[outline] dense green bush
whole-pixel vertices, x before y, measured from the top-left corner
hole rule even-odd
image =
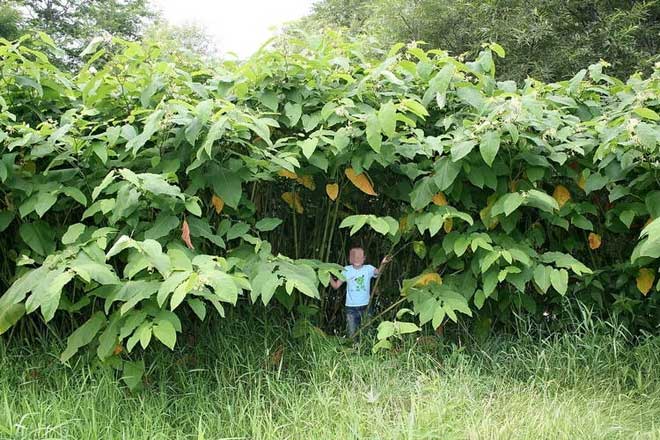
[[[0,72],[3,89],[0,99],[0,221],[4,294],[0,299],[0,333],[8,330],[25,315],[39,310],[46,323],[58,315],[80,316],[85,321],[69,336],[64,361],[90,343],[100,359],[119,367],[126,353],[149,345],[153,336],[171,349],[188,316],[206,317],[208,306],[222,315],[227,304],[277,302],[320,323],[330,318],[338,300],[325,292],[331,275],[340,275],[340,267],[350,234],[361,241],[373,258],[386,252],[397,255],[383,282],[382,304],[408,303],[394,321],[379,325],[379,347],[389,346],[389,337],[417,330],[417,325],[404,320],[407,311],[438,327],[463,315],[477,316],[477,329],[489,328],[520,309],[539,318],[568,293],[604,314],[615,313],[631,327],[654,331],[660,318],[654,286],[660,253],[660,193],[658,166],[659,73],[622,82],[603,73],[603,64],[592,65],[567,82],[547,84],[529,80],[519,89],[513,81],[494,81],[495,58],[505,56],[499,45],[487,45],[475,61],[462,63],[443,52],[398,44],[384,57],[375,58],[371,49],[330,34],[305,41],[283,40],[274,51],[262,50],[244,63],[226,62],[211,66],[149,46],[113,40],[126,49],[106,63],[101,41],[86,49],[87,64],[74,76],[52,66],[46,53],[58,51],[47,36],[0,44]],[[126,376],[139,375],[139,363],[125,361]]]

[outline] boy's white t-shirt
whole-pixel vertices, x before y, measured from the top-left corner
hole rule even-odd
[[[368,305],[369,301],[371,279],[375,277],[376,269],[373,265],[364,265],[357,269],[351,265],[348,266],[345,266],[342,273],[346,279],[346,283],[347,287],[346,292],[346,297],[345,306],[354,307]]]

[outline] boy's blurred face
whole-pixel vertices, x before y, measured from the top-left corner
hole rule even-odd
[[[365,259],[364,250],[360,248],[354,248],[350,250],[349,255],[349,262],[354,266],[362,266],[364,263]]]

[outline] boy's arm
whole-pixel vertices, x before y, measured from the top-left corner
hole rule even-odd
[[[386,256],[385,256],[381,262],[380,266],[374,270],[374,274],[373,277],[377,277],[380,273],[383,267],[391,261],[391,257],[388,255]]]
[[[331,277],[330,279],[330,283],[333,288],[335,289],[339,289],[342,285],[344,282],[341,280],[337,278]]]

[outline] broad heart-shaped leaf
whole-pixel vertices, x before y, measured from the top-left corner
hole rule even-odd
[[[80,252],[76,258],[69,264],[70,268],[81,278],[87,282],[93,280],[103,285],[115,284],[119,284],[120,280],[114,272],[112,266],[92,260],[85,252]]]
[[[145,368],[144,360],[137,361],[124,361],[123,366],[122,378],[130,390],[134,390],[140,387],[142,383],[142,378],[144,374]]]
[[[199,275],[194,272],[188,277],[188,279],[179,285],[175,288],[170,301],[170,310],[175,310],[183,301],[188,293],[199,286]]]
[[[356,173],[353,168],[347,168],[344,173],[351,182],[355,186],[363,192],[369,195],[377,196],[371,183],[367,177],[364,173]]]
[[[486,132],[481,138],[479,149],[482,157],[485,163],[490,167],[498,153],[500,144],[500,135],[499,131],[491,131]]]
[[[200,320],[200,321],[204,321],[206,314],[206,307],[203,301],[193,298],[188,298],[186,301],[191,309]]]
[[[152,227],[145,232],[145,239],[151,239],[156,240],[163,237],[167,236],[170,232],[179,226],[180,222],[176,216],[172,215],[165,215],[161,214],[156,217],[156,220]]]
[[[570,269],[578,276],[585,274],[590,274],[593,272],[589,268],[582,263],[571,255],[558,252],[546,252],[540,256],[540,260],[545,263],[554,263],[558,267]]]
[[[434,168],[434,181],[437,187],[437,191],[445,191],[450,187],[458,175],[461,169],[461,165],[450,160],[448,157],[444,156],[437,161]]]
[[[390,101],[386,102],[388,103],[382,104],[378,112],[378,120],[381,129],[384,134],[390,138],[394,137],[396,133],[396,106]]]
[[[540,264],[535,267],[533,276],[534,281],[542,292],[546,293],[551,284],[551,276],[553,269],[549,266],[545,266]]]
[[[434,176],[426,176],[419,180],[411,192],[410,195],[411,206],[416,210],[422,209],[430,203],[437,192],[437,187]]]
[[[652,191],[647,194],[645,198],[645,205],[649,213],[652,218],[656,218],[660,217],[660,191]]]
[[[19,229],[19,234],[21,238],[33,251],[42,256],[46,256],[53,253],[55,250],[55,231],[46,223],[40,220],[32,223],[23,223]]]
[[[611,180],[606,176],[602,175],[598,173],[592,173],[586,180],[584,190],[586,194],[588,194],[594,191],[604,188],[607,183]]]
[[[158,320],[152,329],[154,336],[161,341],[164,345],[173,350],[176,343],[176,331],[174,327],[170,321],[163,319]]]
[[[62,237],[62,244],[66,245],[74,243],[78,238],[85,230],[85,224],[77,223],[69,226],[66,233]]]
[[[283,280],[281,279],[275,274],[267,270],[260,270],[251,282],[253,290],[252,300],[255,301],[258,296],[260,296],[264,305],[268,304],[278,287],[282,284]]]
[[[191,197],[186,200],[185,205],[187,211],[194,215],[198,217],[201,217],[202,213],[201,207],[199,205],[199,199],[196,197]]]
[[[550,276],[551,283],[554,289],[563,296],[566,294],[568,286],[568,272],[564,269],[553,269]]]
[[[377,232],[383,235],[392,234],[392,225],[395,224],[395,232],[398,227],[398,222],[391,217],[378,217],[370,215],[367,220],[368,224]]]
[[[106,323],[106,319],[102,311],[98,311],[87,321],[75,330],[67,339],[67,347],[60,357],[61,361],[65,362],[71,358],[80,348],[90,343]]]
[[[212,185],[215,193],[224,201],[226,205],[232,208],[237,208],[242,195],[242,181],[238,174],[225,168],[217,168],[211,170],[210,174],[207,177],[208,182]]]
[[[34,208],[35,212],[41,217],[57,202],[57,194],[52,193],[48,192],[39,192],[36,196],[36,202]],[[21,214],[23,217],[25,215]]]
[[[47,266],[40,266],[38,269],[31,270],[24,274],[10,286],[3,296],[0,296],[0,311],[11,306],[24,300],[27,294],[35,288],[40,283],[43,278],[50,270]]]
[[[124,250],[130,248],[136,248],[137,246],[136,242],[127,235],[121,235],[115,243],[106,254],[106,260],[113,256],[118,254]]]
[[[457,162],[461,159],[468,155],[474,148],[476,146],[477,142],[473,140],[464,140],[466,141],[461,141],[453,144],[451,148],[451,156],[453,162]]]
[[[339,227],[340,229],[343,228],[351,227],[350,236],[354,235],[358,231],[366,224],[368,219],[368,215],[354,215],[345,218],[340,224]]]
[[[521,193],[516,192],[512,193],[508,193],[498,199],[492,207],[490,212],[491,216],[496,216],[503,213],[508,216],[521,206],[525,198]]]
[[[23,303],[16,304],[12,304],[8,306],[0,308],[0,336],[4,333],[14,325],[25,313],[25,307]]]
[[[633,112],[642,117],[648,119],[655,121],[656,121],[660,120],[660,115],[651,109],[647,108],[637,108],[633,110]]]
[[[533,189],[528,191],[525,195],[525,205],[537,208],[551,213],[560,208],[557,202],[554,198],[547,194],[538,190]]]
[[[14,219],[15,216],[13,211],[0,211],[0,232],[2,232],[6,229],[7,229]]]
[[[49,272],[34,289],[32,294],[25,303],[27,313],[31,313],[38,308],[40,308],[45,321],[48,322],[53,318],[59,304],[62,288],[74,277],[74,273],[60,269]]]
[[[382,141],[381,134],[381,129],[378,117],[375,113],[367,115],[366,126],[366,135],[367,141],[370,146],[376,153],[380,153]]]
[[[429,81],[429,87],[422,97],[422,105],[427,106],[435,98],[439,108],[441,109],[444,107],[445,99],[445,95],[455,70],[454,64],[448,63]]]
[[[169,295],[191,275],[191,270],[186,270],[188,271],[174,272],[159,285],[157,296],[157,303],[161,308]]]
[[[260,220],[255,224],[256,229],[262,232],[266,232],[271,231],[278,227],[282,222],[282,220],[278,218],[264,218]]]
[[[336,150],[342,151],[350,143],[349,130],[346,128],[341,128],[336,131],[333,140],[333,145],[338,149]]]
[[[284,105],[285,114],[289,120],[289,126],[295,126],[300,119],[302,115],[302,108],[301,104],[289,102]]]
[[[299,141],[298,144],[302,151],[304,156],[308,159],[312,156],[319,142],[319,137],[313,137],[307,139],[303,141]]]
[[[652,221],[652,222],[645,226],[640,235],[641,240],[634,249],[631,255],[631,262],[633,263],[641,257],[660,258],[660,217]]]
[[[107,186],[115,179],[117,174],[116,174],[115,170],[111,170],[97,187],[95,187],[92,193],[92,200],[94,201]]]

